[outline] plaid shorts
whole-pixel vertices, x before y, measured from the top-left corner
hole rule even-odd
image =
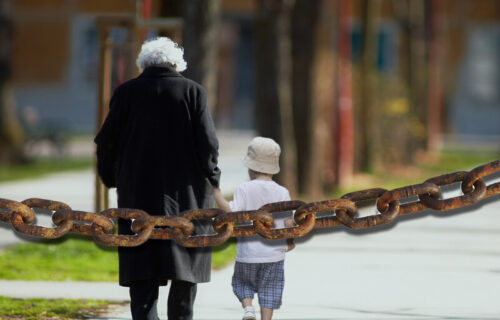
[[[258,293],[259,306],[272,309],[277,309],[281,306],[284,283],[284,259],[283,261],[268,263],[248,263],[236,262],[232,279],[232,283],[233,291],[240,301],[246,298],[254,299],[254,294]]]

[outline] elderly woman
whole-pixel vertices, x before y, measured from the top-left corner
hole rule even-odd
[[[183,210],[213,207],[212,187],[218,187],[221,170],[217,167],[218,143],[213,123],[207,106],[205,90],[198,84],[178,74],[186,69],[182,48],[168,38],[162,37],[143,44],[136,63],[143,74],[117,87],[110,102],[110,111],[95,141],[97,149],[98,172],[107,188],[117,187],[118,207],[141,209],[152,215],[178,216]],[[168,302],[168,319],[192,319],[193,313],[192,309],[196,294],[196,283],[210,281],[211,257],[211,248],[187,248],[177,245],[173,240],[150,240],[137,247],[119,247],[119,285],[130,287],[132,319],[158,319],[156,307],[159,287],[171,280]],[[132,234],[130,220],[119,219],[119,233]],[[195,232],[208,233],[209,226],[195,221]]]

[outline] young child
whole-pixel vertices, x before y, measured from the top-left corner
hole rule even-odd
[[[262,320],[271,320],[274,309],[280,308],[284,283],[284,262],[285,252],[291,250],[295,247],[293,239],[281,240],[266,240],[257,235],[238,238],[236,249],[236,262],[232,282],[233,291],[240,301],[244,309],[244,320],[256,320],[255,311],[252,305],[253,295],[257,293],[260,307]],[[249,143],[247,154],[243,162],[248,169],[249,175],[251,180],[238,186],[234,194],[233,200],[229,203],[223,198],[220,189],[214,189],[215,200],[220,208],[226,211],[234,211],[255,210],[268,203],[290,200],[289,191],[272,180],[272,176],[280,171],[279,164],[280,146],[271,138],[256,137]],[[275,228],[292,227],[293,223],[291,219],[286,220],[275,218]]]

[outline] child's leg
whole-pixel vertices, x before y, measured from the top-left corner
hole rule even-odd
[[[245,263],[236,262],[233,276],[232,283],[233,291],[240,301],[242,305],[244,310],[244,314],[243,319],[254,320],[256,319],[255,315],[255,311],[252,305],[253,298],[255,293],[256,266],[255,264]]]
[[[261,320],[270,320],[272,317],[274,309],[279,309],[281,305],[282,294],[284,285],[284,261],[278,261],[280,262],[266,263],[261,264],[259,275],[258,295],[261,312]]]
[[[242,299],[241,301],[243,308],[247,307],[252,306],[252,303],[253,299],[251,298],[244,298],[246,299]]]
[[[261,320],[270,320],[272,319],[273,309],[262,307],[260,308],[261,312]]]
[[[253,308],[252,301],[254,299],[248,298],[246,298],[241,300],[242,305],[244,309],[244,311],[243,320],[256,320],[255,311],[254,306]]]

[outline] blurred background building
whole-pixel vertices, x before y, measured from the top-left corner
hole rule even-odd
[[[2,83],[9,83],[15,103],[15,114],[26,135],[66,133],[91,136],[95,133],[99,95],[100,46],[112,42],[110,90],[139,72],[133,68],[135,54],[142,40],[159,35],[167,35],[184,45],[188,69],[184,75],[200,82],[207,88],[214,119],[219,130],[247,130],[275,138],[284,148],[282,180],[294,191],[317,194],[329,186],[348,183],[352,172],[371,170],[385,163],[411,163],[417,155],[436,151],[444,146],[491,147],[498,149],[500,141],[500,1],[496,0],[228,0],[183,1],[166,0],[3,0],[1,16],[3,37],[4,58],[11,71]],[[98,21],[109,16],[144,21],[162,18],[177,19],[166,28],[135,24],[133,30],[124,25],[109,28],[109,39],[102,39]],[[2,116],[2,128],[15,121],[11,111],[10,117]]]

